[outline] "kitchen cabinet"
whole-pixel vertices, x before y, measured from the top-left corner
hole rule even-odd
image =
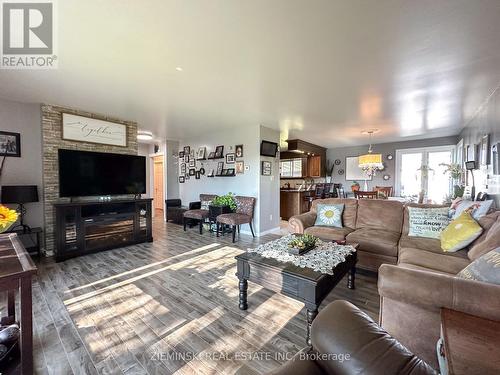
[[[308,177],[320,177],[322,176],[321,172],[322,168],[321,158],[322,159],[320,155],[316,155],[312,156],[309,156],[307,162]]]

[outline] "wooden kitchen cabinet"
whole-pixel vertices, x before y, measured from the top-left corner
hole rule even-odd
[[[308,167],[307,165],[308,171],[308,176],[311,177],[321,177],[321,167],[322,169],[321,162],[321,156],[319,155],[313,155],[315,156],[310,156],[308,159]]]

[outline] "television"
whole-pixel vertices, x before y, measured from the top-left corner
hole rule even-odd
[[[261,156],[276,157],[276,156],[278,149],[278,144],[276,143],[263,140],[261,144],[260,154]]]
[[[59,193],[60,197],[98,196],[106,195],[143,194],[146,192],[146,158],[143,156],[81,151],[62,149],[58,149],[59,165]]]

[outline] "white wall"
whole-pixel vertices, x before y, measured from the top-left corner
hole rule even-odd
[[[0,181],[0,185],[38,185],[39,199],[43,200],[42,183],[42,162],[41,139],[41,113],[39,104],[31,104],[21,103],[4,100],[0,100],[0,130],[4,131],[21,133],[21,157],[7,157],[4,165],[4,169]],[[43,210],[43,204],[41,201],[37,203],[30,203],[26,205],[27,213],[25,217],[25,222],[29,225],[35,227],[44,227]],[[15,208],[15,205],[9,205],[10,207]]]
[[[244,144],[244,154],[242,160],[251,169],[233,177],[219,177],[209,178],[207,175],[211,169],[217,170],[217,162],[224,161],[225,168],[234,168],[234,164],[226,165],[225,159],[221,159],[212,161],[205,161],[201,164],[198,160],[196,167],[197,170],[203,165],[207,173],[198,180],[192,177],[183,184],[179,184],[180,196],[184,205],[192,201],[198,201],[200,193],[215,194],[221,195],[231,192],[237,195],[250,196],[257,198],[257,206],[259,205],[259,195],[260,155],[260,127],[257,125],[250,125],[236,131],[218,131],[204,132],[198,137],[182,140],[179,145],[179,150],[182,150],[184,146],[189,146],[195,150],[202,146],[207,147],[207,156],[210,151],[215,151],[215,147],[219,145],[224,145],[224,155],[234,151],[235,145]],[[254,228],[258,233],[259,229],[259,211],[257,207],[254,214]],[[250,231],[249,227],[246,225],[242,227],[242,231]]]
[[[279,166],[279,152],[277,157],[273,158],[261,156],[261,161],[268,161],[272,162],[272,176],[263,176],[259,173],[259,179],[260,183],[259,194],[259,232],[261,233],[278,228],[280,223],[280,189]],[[279,143],[280,135],[280,131],[261,126],[260,129],[260,141],[264,140]]]

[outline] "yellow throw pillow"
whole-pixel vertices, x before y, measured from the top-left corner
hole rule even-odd
[[[447,252],[455,252],[464,248],[480,236],[483,230],[481,226],[473,219],[469,212],[463,212],[458,218],[454,220],[445,228],[441,234],[441,248]]]

